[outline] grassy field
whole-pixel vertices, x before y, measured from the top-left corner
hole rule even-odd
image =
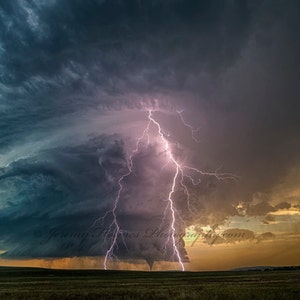
[[[260,271],[228,272],[140,272],[118,271],[82,271],[34,269],[26,268],[0,268],[0,299],[47,299],[51,300],[60,299],[183,299],[218,299],[222,300],[231,299],[283,299],[287,300],[300,299],[300,271]]]

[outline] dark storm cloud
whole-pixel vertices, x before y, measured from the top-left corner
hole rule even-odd
[[[111,196],[115,193],[115,186],[108,181],[104,169],[98,164],[99,156],[98,151],[101,151],[101,157],[102,165],[106,165],[111,170],[113,165],[114,172],[124,172],[124,153],[119,141],[111,138],[102,138],[85,145],[71,148],[55,149],[44,151],[31,158],[20,160],[3,169],[0,179],[1,189],[6,191],[1,200],[1,240],[4,244],[4,248],[8,248],[7,256],[33,257],[54,256],[54,257],[71,255],[68,251],[72,250],[79,255],[90,252],[89,248],[79,249],[74,247],[62,249],[60,244],[69,242],[67,238],[50,239],[52,232],[60,232],[76,234],[87,231],[93,220],[98,217],[96,210],[110,209]]]
[[[275,212],[282,209],[289,209],[291,206],[291,204],[286,202],[282,202],[275,206],[273,206],[267,201],[262,201],[256,204],[250,204],[248,208],[247,209],[247,215],[252,216],[263,216],[269,214],[267,213]]]
[[[209,179],[204,179],[199,189],[192,188],[191,201],[196,217],[188,213],[180,191],[176,193],[177,205],[181,208],[185,223],[214,224],[239,213],[234,207],[239,201],[249,202],[249,213],[259,215],[288,207],[288,203],[277,207],[268,201],[250,204],[255,192],[271,189],[273,185],[284,180],[289,168],[299,160],[299,67],[299,1],[96,1],[18,1],[0,2],[0,144],[1,226],[0,239],[9,256],[48,256],[101,255],[108,246],[103,240],[86,239],[81,243],[72,236],[87,230],[91,222],[111,208],[116,194],[118,176],[126,172],[127,154],[124,142],[130,135],[130,126],[121,119],[108,122],[107,111],[155,106],[158,98],[161,107],[186,108],[186,113],[197,126],[201,124],[201,143],[192,145],[180,130],[172,137],[185,149],[189,149],[192,157],[191,162],[214,169],[223,164],[223,169],[242,176],[239,185],[218,184]],[[160,225],[156,219],[145,226],[141,220],[161,207],[157,199],[161,199],[171,174],[165,173],[164,180],[154,174],[162,159],[154,144],[137,154],[135,176],[126,178],[127,190],[123,196],[124,202],[118,212],[123,227],[131,232],[133,227],[129,220],[135,220],[140,233]],[[171,253],[160,253],[162,240],[154,236],[150,239],[126,238],[133,258],[168,259]],[[55,229],[60,232],[46,243],[35,246]],[[128,256],[127,251],[120,241],[119,255]],[[103,136],[92,139],[101,130],[110,132]],[[65,233],[72,247],[61,237]],[[110,223],[106,219],[104,228]]]
[[[74,147],[56,148],[39,152],[35,157],[20,160],[3,169],[0,176],[0,189],[6,191],[1,200],[1,215],[0,230],[1,248],[8,251],[1,256],[8,258],[60,257],[79,256],[94,256],[103,255],[109,247],[113,232],[110,228],[113,217],[111,213],[117,193],[119,177],[127,173],[127,159],[123,141],[118,136],[100,136],[91,140],[87,144]],[[173,260],[168,215],[162,223],[162,215],[166,205],[164,200],[167,195],[166,188],[171,180],[165,173],[154,172],[161,166],[161,155],[153,145],[138,154],[134,160],[134,173],[122,182],[126,187],[123,192],[121,201],[116,212],[118,218],[121,231],[118,237],[118,248],[114,251],[119,258],[145,259],[149,262],[156,260]],[[184,228],[178,228],[178,235],[176,239],[183,259],[186,255],[184,248],[183,236]]]
[[[11,1],[1,4],[2,26],[1,36],[2,54],[2,82],[9,93],[11,87],[20,93],[42,94],[49,89],[55,95],[63,88],[65,93],[82,93],[86,96],[94,92],[98,84],[108,93],[125,93],[134,88],[135,93],[142,94],[168,88],[177,89],[179,85],[184,86],[189,76],[195,76],[202,72],[209,72],[225,68],[237,57],[249,33],[252,13],[257,5],[237,2],[233,4],[224,4],[223,1],[207,2],[191,1],[187,3],[183,1],[172,1],[164,3],[157,1],[142,2],[138,1],[58,1],[48,2]],[[50,107],[60,104],[52,99]],[[64,109],[64,105],[60,105],[59,109]],[[205,88],[205,81],[201,88]]]

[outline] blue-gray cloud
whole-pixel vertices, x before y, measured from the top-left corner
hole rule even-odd
[[[223,164],[224,169],[242,176],[240,185],[217,184],[206,178],[198,189],[192,190],[191,200],[197,216],[191,216],[180,193],[176,194],[177,204],[183,216],[182,228],[194,221],[205,224],[218,222],[230,215],[238,214],[232,205],[239,201],[250,201],[254,192],[269,189],[274,183],[282,181],[290,166],[299,162],[299,85],[299,1],[179,1],[28,1],[14,0],[0,2],[0,221],[0,248],[7,250],[6,255],[12,257],[38,257],[84,255],[102,255],[108,246],[99,230],[110,225],[111,215],[91,229],[91,223],[111,208],[118,188],[117,180],[126,170],[128,156],[126,144],[133,144],[136,131],[143,125],[142,114],[133,114],[132,110],[142,111],[147,106],[155,106],[158,101],[164,110],[182,108],[196,126],[200,125],[200,144],[192,144],[174,118],[166,125],[172,135],[170,139],[183,151],[189,150],[191,161],[212,170]],[[162,199],[170,178],[168,173],[154,177],[155,170],[163,164],[157,145],[152,144],[142,150],[135,158],[136,167],[134,175],[126,179],[127,189],[118,212],[124,230],[143,232],[161,225],[159,215],[151,219],[156,211],[163,211]],[[163,241],[153,234],[152,238],[126,238],[129,253],[120,239],[119,256],[151,260],[170,258],[170,244],[162,251]],[[78,243],[77,235],[98,229],[99,239],[91,236]],[[184,256],[184,243],[179,239]]]

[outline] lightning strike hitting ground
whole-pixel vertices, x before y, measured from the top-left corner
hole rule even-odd
[[[184,179],[188,180],[195,186],[201,183],[201,176],[214,176],[217,180],[236,179],[238,178],[234,175],[226,173],[210,172],[204,172],[194,167],[192,167],[182,164],[175,158],[170,145],[164,132],[161,127],[160,123],[154,118],[152,110],[148,110],[148,122],[141,136],[137,139],[136,146],[129,157],[127,164],[128,171],[118,179],[118,184],[119,188],[114,203],[112,210],[108,211],[101,219],[103,220],[110,212],[112,214],[113,218],[106,235],[111,234],[111,242],[104,259],[104,269],[107,270],[108,261],[114,257],[114,250],[117,245],[117,239],[119,235],[123,236],[118,223],[116,212],[124,187],[123,182],[126,177],[132,174],[134,165],[133,160],[134,155],[139,151],[140,144],[147,135],[147,142],[150,143],[150,136],[149,132],[151,124],[156,127],[159,140],[163,147],[168,158],[168,160],[163,168],[170,163],[173,164],[175,171],[173,176],[171,188],[168,193],[167,205],[164,218],[165,218],[168,213],[172,221],[169,228],[169,235],[171,238],[173,250],[173,260],[178,261],[179,264],[182,271],[185,270],[183,262],[175,239],[176,233],[176,228],[175,228],[177,221],[176,215],[180,215],[176,208],[173,197],[174,194],[178,185],[183,189],[187,202],[188,208],[192,214],[193,213],[190,207],[190,196],[188,186],[184,183]],[[198,141],[193,134],[199,130],[195,129],[190,125],[186,123],[182,116],[182,111],[177,111],[178,114],[183,125],[190,129],[193,138],[197,143]]]

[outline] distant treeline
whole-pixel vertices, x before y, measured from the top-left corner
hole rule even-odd
[[[236,268],[231,271],[285,271],[283,270],[289,271],[296,270],[300,270],[300,266],[253,266],[255,267],[250,267]]]

